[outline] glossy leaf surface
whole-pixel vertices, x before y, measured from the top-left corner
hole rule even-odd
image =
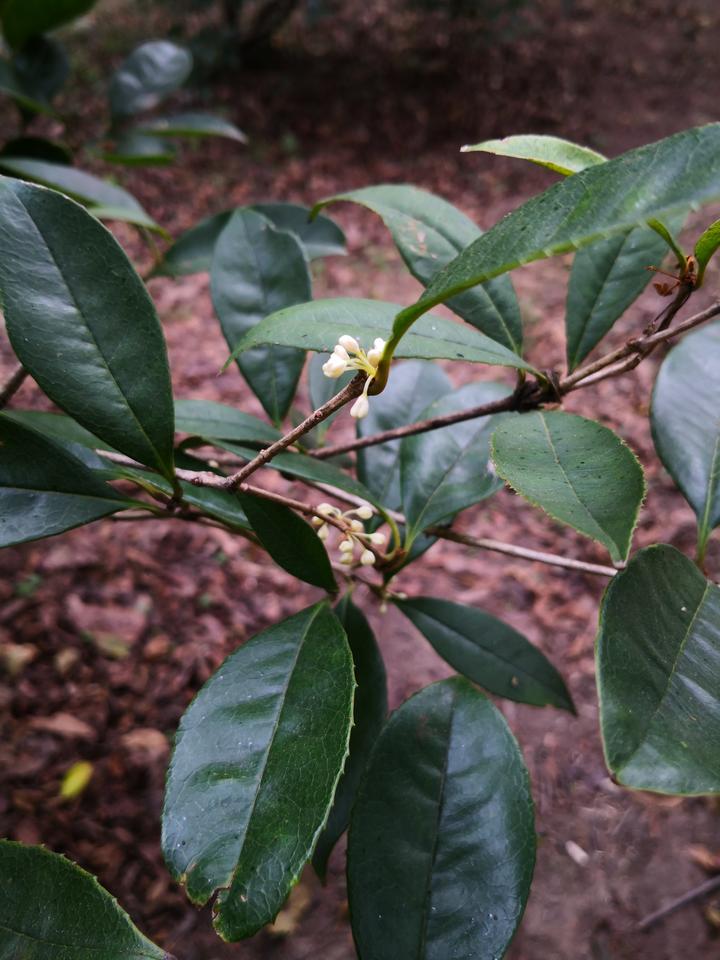
[[[424,409],[453,388],[451,382],[439,366],[428,361],[408,361],[394,365],[387,387],[381,394],[372,399],[367,417],[358,421],[358,435],[362,437],[409,424],[420,419]],[[359,450],[357,456],[358,478],[369,487],[388,509],[402,510],[402,497],[400,475],[401,440],[398,439]]]
[[[720,220],[716,220],[703,232],[696,243],[694,252],[697,261],[698,285],[702,283],[707,265],[712,257],[720,246]]]
[[[162,166],[173,162],[176,156],[175,146],[163,138],[134,131],[130,131],[122,136],[104,155],[105,161],[131,166]]]
[[[591,149],[554,136],[544,135],[515,135],[500,139],[489,140],[473,145],[468,145],[461,148],[461,152],[483,152],[505,157],[524,159],[564,175],[577,173],[589,167],[605,163],[607,158]]]
[[[573,262],[569,282],[566,315],[567,351],[568,366],[570,370],[578,366],[642,292],[653,277],[647,266],[660,266],[668,252],[666,243],[655,231],[647,227],[638,227],[578,251]],[[682,218],[672,218],[680,223]]]
[[[0,956],[5,960],[79,960],[173,960],[170,956],[142,935],[108,891],[101,887],[93,876],[63,857],[39,846],[28,846],[8,840],[0,840]]]
[[[201,690],[182,718],[168,775],[163,820],[163,851],[173,876],[183,882],[193,903],[204,904],[216,893],[214,926],[223,939],[235,940],[250,936],[275,917],[309,857],[327,816],[347,752],[351,722],[354,685],[352,661],[342,626],[325,603],[308,608],[260,633],[231,655]]]
[[[111,113],[116,117],[125,117],[154,107],[166,96],[183,85],[192,70],[193,58],[189,51],[169,41],[159,40],[146,42],[134,50],[113,75],[109,90]]]
[[[604,545],[615,563],[622,563],[627,557],[638,514],[645,492],[643,471],[635,455],[613,431],[596,422],[572,414],[542,411],[509,418],[499,426],[492,437],[492,456],[498,473],[519,494],[557,520]]]
[[[504,218],[462,253],[436,276],[419,302],[408,308],[397,318],[396,332],[399,336],[419,316],[434,306],[467,289],[529,262],[578,249],[656,218],[682,212],[720,199],[720,123],[687,130],[584,170],[551,187]]]
[[[419,532],[490,496],[502,487],[502,482],[490,469],[490,438],[498,422],[497,416],[468,420],[435,430],[405,438],[401,445],[401,484],[403,509],[408,522],[408,536],[411,542]],[[498,400],[508,395],[508,387],[483,381],[469,384],[441,397],[422,412],[420,419],[449,414]]]
[[[482,231],[459,209],[436,195],[409,185],[384,184],[337,195],[321,205],[342,201],[359,204],[378,214],[386,225],[406,265],[414,277],[426,286],[438,271],[481,235]],[[448,306],[483,333],[516,352],[520,352],[522,341],[522,325],[519,307],[511,281],[506,277],[467,292],[448,302]]]
[[[252,210],[240,209],[234,213],[215,244],[210,277],[213,303],[229,348],[233,351],[245,334],[253,331],[263,318],[285,307],[312,299],[311,283],[306,261],[300,244],[291,234],[278,230],[263,216]],[[294,397],[305,360],[305,352],[291,347],[261,346],[237,358],[240,370],[272,420],[278,424],[285,416]]]
[[[336,223],[328,217],[320,216],[310,219],[310,208],[292,203],[267,202],[254,204],[252,208],[267,218],[279,229],[293,233],[300,242],[310,260],[335,255],[343,255],[347,253],[344,233]]]
[[[202,113],[185,113],[168,116],[158,117],[146,120],[139,124],[136,129],[161,137],[221,137],[243,143],[247,142],[247,138],[235,125],[221,117],[212,114]]]
[[[304,303],[269,316],[248,333],[235,351],[240,353],[260,344],[274,344],[299,347],[320,352],[331,352],[342,334],[352,334],[367,349],[377,336],[388,340],[399,307],[391,303],[373,300],[338,298]],[[529,370],[534,369],[509,349],[467,326],[433,315],[418,322],[402,341],[396,353],[397,358],[408,357],[426,359],[458,359],[487,364],[494,364]]]
[[[702,554],[712,530],[720,523],[720,379],[720,326],[717,322],[687,335],[666,357],[657,376],[652,399],[651,420],[654,443],[661,460],[697,515],[699,547]]]
[[[207,400],[176,400],[175,405],[175,424],[178,431],[207,438],[219,438],[239,442],[249,442],[262,444],[271,443],[280,438],[279,431],[260,419],[228,405]]]
[[[403,601],[395,600],[396,605],[428,640],[440,656],[459,672],[492,693],[518,702],[539,706],[549,705],[574,712],[572,699],[560,674],[541,651],[510,625],[480,609],[432,597],[414,597]]]
[[[3,178],[0,182],[0,283],[8,334],[17,356],[48,396],[87,429],[122,452],[168,476],[173,470],[173,405],[165,344],[155,309],[141,281],[113,236],[82,207],[50,190]]]
[[[409,699],[389,719],[374,750],[353,811],[348,844],[348,887],[353,931],[360,960],[449,960],[495,960],[503,955],[520,920],[528,894],[535,859],[535,835],[528,777],[519,748],[501,715],[486,698],[461,677],[431,685]]]
[[[661,545],[641,550],[608,587],[602,604],[597,645],[597,670],[602,732],[607,763],[617,780],[625,786],[674,794],[720,793],[720,711],[717,704],[720,687],[720,589],[705,579],[694,564],[672,547]]]
[[[332,593],[338,591],[326,549],[313,528],[294,511],[281,504],[240,492],[237,496],[254,532],[272,559],[287,572],[301,580]]]
[[[346,593],[334,610],[345,630],[353,659],[356,683],[353,713],[353,725],[349,747],[349,756],[336,790],[332,810],[318,841],[313,858],[313,867],[322,880],[325,876],[328,860],[333,848],[349,823],[351,810],[372,749],[376,743],[387,714],[387,680],[382,656],[371,628],[363,613]]]
[[[133,504],[94,475],[85,465],[56,443],[39,433],[4,415],[0,415],[0,548],[57,534],[127,508]]]

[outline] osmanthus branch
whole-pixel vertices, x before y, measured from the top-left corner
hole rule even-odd
[[[4,408],[17,391],[18,391],[29,374],[23,366],[19,365],[13,372],[5,383],[0,386],[0,409]]]
[[[540,384],[524,384],[522,388],[502,399],[452,414],[431,418],[338,444],[307,452],[318,459],[325,459],[394,440],[442,428],[457,423],[498,413],[534,409],[545,403],[559,400],[568,393],[632,370],[658,345],[690,330],[720,314],[720,302],[674,326],[628,340],[624,345],[593,362],[556,381],[554,390],[549,391]],[[681,301],[673,302],[674,313],[669,308],[660,315],[664,322],[675,314],[687,299],[685,295]]]

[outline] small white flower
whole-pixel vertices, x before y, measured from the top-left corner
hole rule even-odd
[[[353,539],[344,539],[339,543],[338,548],[342,553],[353,553],[355,545]]]
[[[364,532],[364,525],[360,520],[354,519],[350,521],[350,529],[354,532]]]
[[[371,519],[374,514],[373,508],[369,504],[365,504],[353,511],[361,520],[367,520]]]
[[[374,340],[373,348],[381,353],[384,351],[386,345],[386,341],[379,337]]]
[[[332,354],[328,360],[322,365],[322,370],[325,376],[335,379],[342,375],[347,369],[347,362],[335,354]]]
[[[386,539],[383,533],[376,532],[369,535],[369,540],[373,545],[380,546],[384,544]]]
[[[380,361],[383,352],[374,348],[368,351],[367,356],[368,361],[373,367],[377,367]]]
[[[360,349],[358,341],[350,335],[343,335],[338,339],[338,344],[350,353],[358,353]]]
[[[350,410],[350,415],[356,419],[361,419],[367,416],[369,409],[369,402],[365,392],[356,399]]]
[[[317,534],[319,538],[323,541],[327,540],[329,534],[329,530],[327,524],[323,523],[317,530]]]
[[[360,563],[364,566],[372,566],[375,562],[375,556],[373,552],[366,548],[362,553],[360,559]]]
[[[339,342],[335,347],[333,351],[333,355],[338,357],[346,363],[351,359],[347,351]]]
[[[325,517],[339,515],[341,511],[336,507],[331,504],[326,502],[321,502],[323,503],[318,504],[316,509],[318,514]]]

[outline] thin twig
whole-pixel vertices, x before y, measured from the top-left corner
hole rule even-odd
[[[712,893],[720,887],[720,875],[709,879],[647,916],[637,924],[637,930],[643,932],[647,931],[668,915],[685,906]]]
[[[17,391],[19,390],[28,375],[28,371],[23,367],[20,364],[13,372],[9,378],[0,388],[0,409],[4,408]]]

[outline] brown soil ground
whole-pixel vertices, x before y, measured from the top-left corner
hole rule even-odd
[[[342,849],[335,851],[328,890],[306,875],[285,918],[294,935],[267,930],[243,945],[224,945],[211,933],[208,912],[196,912],[170,880],[159,852],[159,815],[169,738],[192,694],[243,639],[313,600],[316,594],[268,565],[258,550],[220,530],[168,523],[105,523],[0,554],[0,648],[7,667],[0,680],[0,833],[63,852],[98,875],[146,933],[181,959],[349,960],[355,956],[347,922]],[[438,191],[487,225],[552,179],[539,170],[456,152],[460,143],[516,132],[552,132],[612,153],[717,117],[716,97],[720,20],[713,0],[687,2],[681,10],[663,0],[577,0],[566,13],[553,2],[540,4],[528,27],[491,42],[479,31],[449,27],[438,19],[418,24],[371,2],[310,30],[298,21],[281,34],[270,62],[226,76],[202,97],[225,108],[252,139],[249,150],[209,143],[188,151],[186,168],[132,172],[125,180],[156,218],[176,232],[218,208],[269,198],[308,202],[342,189],[383,181],[408,181]],[[514,960],[702,960],[720,955],[710,901],[691,904],[644,935],[634,930],[639,919],[718,869],[718,809],[713,801],[670,799],[619,790],[607,776],[598,731],[592,648],[603,580],[440,543],[398,580],[409,594],[430,593],[481,606],[517,626],[562,669],[579,710],[579,717],[500,702],[532,772],[540,845],[534,886],[524,922],[508,956]],[[571,398],[567,409],[598,417],[626,437],[647,470],[649,493],[636,544],[664,541],[692,550],[694,517],[657,462],[647,426],[648,400],[659,356],[633,374]],[[205,276],[150,284],[166,329],[178,395],[219,399],[258,414],[258,406],[236,374],[215,377],[226,351],[212,315]],[[373,217],[348,208],[339,212],[352,252],[317,269],[316,295],[360,295],[410,302],[417,292]],[[473,533],[603,562],[601,551],[561,529],[504,491],[490,502],[463,515],[458,526]],[[530,358],[546,368],[562,363],[566,260],[526,267],[515,275],[526,318]],[[422,685],[451,671],[394,610],[382,616],[368,597],[367,607],[388,664],[392,706]],[[117,29],[97,17],[95,32],[74,42],[89,89],[79,129],[94,131],[98,72],[137,38],[164,31],[163,12],[139,15],[120,3]],[[64,771],[80,758],[94,763],[92,783],[77,801],[62,803],[57,790]],[[643,325],[658,306],[648,293],[608,339],[614,344]],[[19,407],[45,404],[31,383],[15,399]],[[11,367],[10,348],[0,340],[0,375]],[[479,374],[455,365],[450,373],[458,384]],[[708,566],[720,576],[720,550],[713,545]],[[8,652],[26,660],[10,675]]]

